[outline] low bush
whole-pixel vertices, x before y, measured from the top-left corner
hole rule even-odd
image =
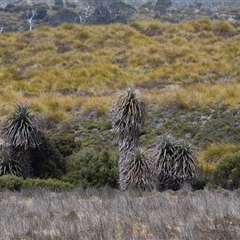
[[[62,135],[60,136],[54,136],[50,138],[51,142],[53,142],[61,154],[65,157],[70,155],[73,154],[74,151],[80,150],[81,144],[81,143],[79,140],[78,142],[74,141],[74,137],[72,136],[66,136]]]
[[[67,182],[64,182],[60,180],[56,179],[45,179],[47,180],[41,179],[27,179],[26,181],[22,181],[22,188],[25,189],[31,189],[44,188],[52,190],[57,190],[72,189],[74,186],[71,184]]]
[[[55,179],[46,179],[48,180],[34,179],[28,178],[27,180],[23,180],[22,178],[12,175],[5,175],[0,177],[0,190],[6,189],[11,190],[19,191],[22,189],[35,189],[42,188],[46,189],[55,190],[72,189],[73,187],[73,185],[69,183],[65,182]]]
[[[41,136],[42,142],[40,146],[32,151],[32,156],[33,160],[32,165],[33,171],[33,175],[34,177],[45,178],[60,178],[65,172],[65,164],[63,156],[61,154],[56,147],[52,144],[50,140],[42,134]]]
[[[217,185],[223,188],[230,189],[232,190],[240,187],[240,151],[239,151],[235,153],[227,156],[222,159],[217,166],[213,172],[213,184]]]
[[[106,185],[113,187],[117,187],[118,179],[118,156],[117,152],[113,150],[87,148],[77,152],[70,156],[66,158],[66,174],[62,178],[63,181],[67,181],[76,186],[81,185],[84,187],[94,186],[95,187],[100,187]]]
[[[11,190],[15,190],[19,191],[21,189],[23,180],[22,178],[12,175],[4,175],[0,177],[0,190],[7,189]]]

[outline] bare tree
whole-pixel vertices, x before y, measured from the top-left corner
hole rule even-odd
[[[6,8],[8,4],[6,2],[2,2],[0,5],[0,8],[5,9]]]
[[[33,9],[30,13],[30,10],[27,10],[27,15],[26,13],[27,17],[27,20],[29,24],[29,30],[32,31],[33,25],[33,18],[35,17],[36,11],[34,10]]]
[[[81,24],[85,24],[85,23],[87,19],[90,15],[91,11],[91,7],[90,5],[86,3],[83,7],[79,14],[79,17],[78,17]]]
[[[2,26],[0,30],[0,33],[2,33],[5,27]]]

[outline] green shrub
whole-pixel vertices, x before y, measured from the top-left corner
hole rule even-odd
[[[45,178],[60,178],[65,172],[65,164],[64,159],[63,157],[55,146],[50,142],[49,138],[45,137],[43,134],[41,135],[42,143],[39,147],[40,148],[33,149],[31,155],[32,153],[33,163],[32,161],[33,175],[34,177]]]
[[[6,189],[19,191],[22,187],[23,179],[19,177],[12,175],[5,175],[0,177],[0,190]]]
[[[98,149],[87,148],[83,150],[79,151],[72,155],[66,158],[66,175],[61,179],[64,181],[71,182],[69,183],[76,185],[74,186],[81,185],[84,187],[92,186],[96,187],[100,187],[106,185],[113,187],[117,187],[118,177],[118,161],[117,163],[118,155],[114,150]]]
[[[63,6],[63,1],[61,0],[55,0],[55,5],[58,6]]]
[[[65,157],[70,155],[73,154],[74,151],[79,150],[80,150],[81,144],[81,143],[79,140],[78,142],[74,141],[74,137],[72,136],[68,136],[63,135],[59,136],[54,136],[50,138],[51,142],[53,142],[61,154]]]
[[[23,180],[22,178],[16,176],[10,175],[5,175],[0,177],[0,190],[6,189],[10,190],[14,190],[19,191],[22,189],[33,189],[44,188],[52,190],[56,190],[71,189],[73,188],[73,185],[69,183],[65,182],[55,179],[49,179],[45,180],[37,179],[32,179],[28,178],[27,180]]]
[[[42,19],[46,16],[47,12],[47,9],[41,8],[42,9],[37,9],[37,17],[36,15],[35,19]]]
[[[229,155],[223,158],[219,163],[213,172],[213,184],[215,184],[223,188],[230,189],[236,189],[240,187],[240,150],[239,152]]]
[[[52,190],[57,190],[72,189],[74,186],[71,184],[67,182],[64,182],[60,180],[56,179],[45,179],[47,180],[41,179],[30,179],[30,178],[22,182],[22,188],[27,189],[31,189],[44,188]]]

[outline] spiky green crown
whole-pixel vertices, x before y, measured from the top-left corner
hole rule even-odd
[[[34,118],[32,115],[28,105],[26,105],[18,104],[14,114],[8,119],[8,123],[3,129],[3,134],[5,137],[8,144],[13,146],[16,147],[22,147],[25,149],[30,148],[28,147],[34,148],[40,145],[40,138],[38,133],[38,129]]]
[[[137,91],[131,88],[130,87],[127,91],[120,95],[118,99],[117,99],[113,102],[112,113],[113,128],[119,133],[121,138],[125,138],[130,135],[134,136],[138,133],[140,129],[144,124],[146,114],[145,109],[145,105],[143,101],[141,100]]]

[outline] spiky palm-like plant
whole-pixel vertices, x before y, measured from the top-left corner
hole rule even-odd
[[[146,115],[144,102],[140,98],[138,92],[131,88],[129,88],[126,92],[122,93],[113,103],[112,110],[111,109],[112,115],[113,128],[119,135],[119,151],[120,155],[119,160],[120,184],[120,188],[123,189],[126,184],[125,181],[126,169],[125,169],[129,162],[129,157],[131,158],[136,153],[138,148],[139,134],[141,128],[143,127]]]
[[[12,146],[16,147],[20,147],[25,149],[32,148],[39,146],[41,141],[39,137],[38,130],[35,120],[29,107],[29,105],[17,104],[16,110],[15,111],[13,115],[9,117],[7,121],[7,125],[3,128],[3,133],[6,139],[6,143]]]
[[[121,168],[122,174],[119,174],[125,178],[122,181],[120,178],[120,188],[123,190],[127,189],[130,186],[134,186],[139,188],[142,190],[148,189],[152,189],[154,188],[153,179],[153,175],[152,175],[150,162],[146,154],[140,150],[139,150],[135,153],[131,153],[128,157],[128,161],[123,162],[123,167]]]
[[[141,99],[137,91],[131,88],[130,88],[125,92],[124,92],[113,102],[112,111],[112,117],[113,127],[119,135],[121,141],[125,143],[124,147],[130,148],[132,144],[134,148],[138,147],[139,131],[143,127],[146,115],[144,102]]]
[[[196,179],[198,171],[197,162],[193,155],[193,151],[192,147],[189,143],[181,141],[177,141],[177,140],[168,135],[164,135],[155,153],[156,159],[156,165],[157,175],[159,183],[159,189],[164,190],[168,189],[177,190],[185,183],[191,183]]]
[[[31,149],[38,147],[40,145],[41,141],[36,123],[31,111],[30,110],[29,105],[17,104],[16,110],[13,115],[9,117],[5,126],[3,127],[2,132],[5,139],[6,145],[13,151],[15,156],[20,163],[22,170],[22,174],[24,178],[28,177],[30,175],[31,163]]]
[[[0,176],[3,175],[9,174],[19,176],[21,176],[21,169],[19,165],[18,161],[13,158],[12,157],[10,153],[5,149],[0,152]]]

